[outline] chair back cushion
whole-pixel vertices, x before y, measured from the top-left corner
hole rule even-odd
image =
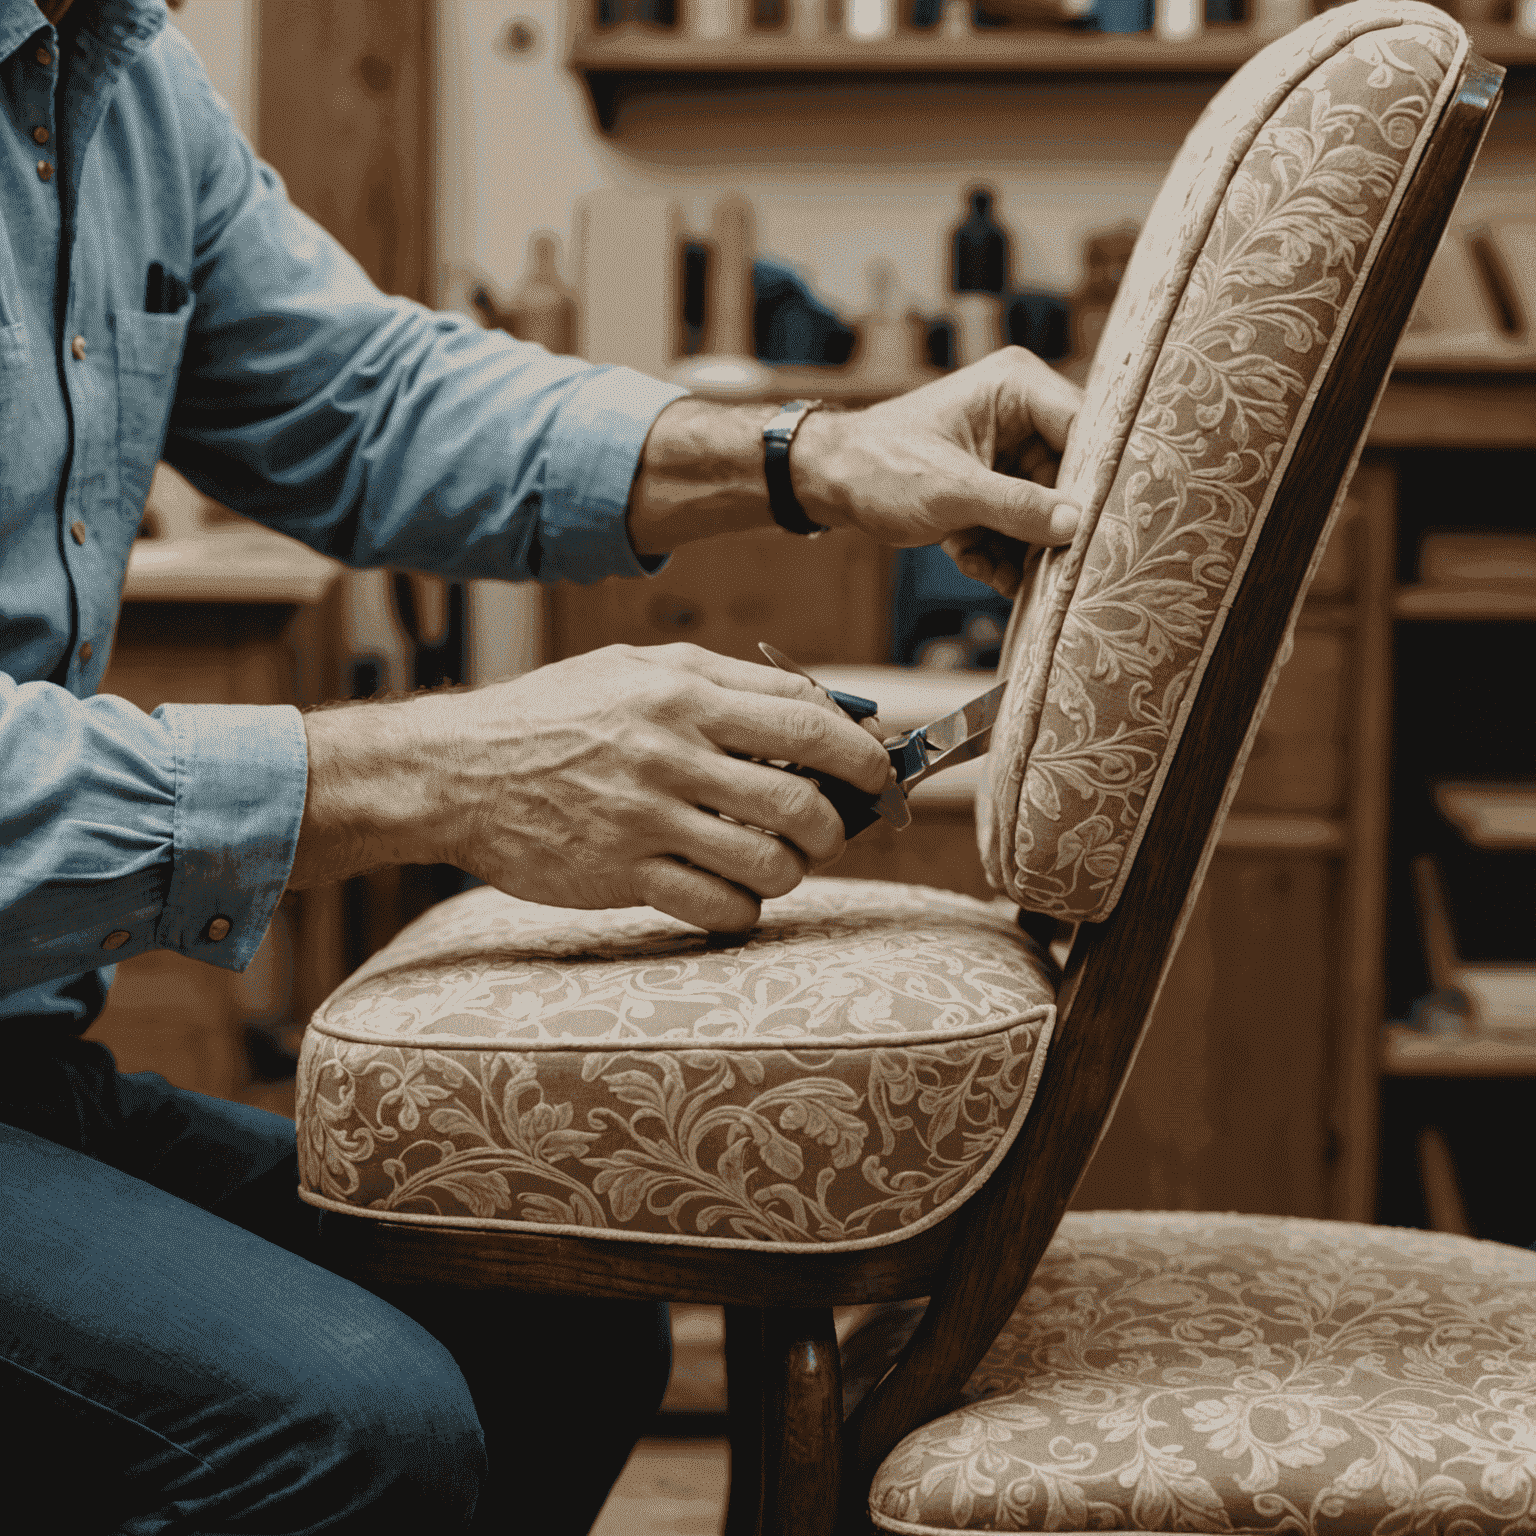
[[[1072,546],[1035,555],[1005,640],[1002,668],[1013,680],[991,752],[990,793],[979,798],[978,835],[991,883],[1028,909],[1067,919],[1101,922],[1114,908],[1251,551],[1302,434],[1327,428],[1310,411],[1392,218],[1468,53],[1466,34],[1443,10],[1406,0],[1358,0],[1325,13],[1260,52],[1215,97],[1181,149],[1137,243],[1092,365],[1085,400],[1066,447],[1057,485],[1086,512]]]

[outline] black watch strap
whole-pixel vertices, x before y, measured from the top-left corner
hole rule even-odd
[[[826,526],[815,522],[808,515],[793,491],[789,466],[789,449],[797,431],[806,416],[821,406],[821,400],[796,400],[784,405],[763,429],[764,469],[771,515],[779,526],[795,534],[813,536],[826,530]]]

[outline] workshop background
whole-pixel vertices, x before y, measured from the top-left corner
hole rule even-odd
[[[856,408],[1013,339],[1081,378],[1131,242],[1179,144],[1220,82],[1259,47],[1312,12],[1299,0],[637,0],[184,0],[173,12],[256,147],[385,288],[587,357],[679,377],[716,398],[766,400],[809,394]],[[1536,1103],[1536,281],[1536,2],[1458,0],[1478,51],[1509,68],[1505,99],[1424,293],[1151,1032],[1077,1204],[1335,1216],[1536,1242],[1536,1190],[1525,1131]],[[891,554],[848,532],[806,543],[772,531],[690,546],[654,581],[546,589],[349,572],[233,518],[165,473],[152,491],[106,686],[147,708],[168,700],[316,701],[452,681],[485,682],[612,641],[696,643],[746,657],[767,639],[849,691],[877,698],[892,729],[927,719],[985,687],[1008,608],[932,550]],[[443,869],[390,871],[286,900],[255,965],[241,978],[161,954],[127,963],[96,1031],[129,1069],[291,1112],[293,1047],[307,1015],[347,973],[461,878]],[[640,1454],[602,1530],[707,1530],[719,1465],[708,1440],[721,1402],[716,1325],[705,1308],[680,1312],[671,1445]],[[852,846],[839,873],[926,882],[986,895],[970,821],[976,773],[927,785],[907,832],[879,825]]]

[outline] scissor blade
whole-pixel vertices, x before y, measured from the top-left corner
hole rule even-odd
[[[918,750],[908,752],[909,769],[902,775],[902,784],[908,789],[935,772],[981,756],[988,750],[993,727],[1000,713],[1002,701],[1008,686],[1006,681],[967,702],[959,709],[930,723],[911,735],[911,743]]]
[[[1008,685],[1006,681],[969,701],[958,710],[924,726],[923,730],[931,755],[946,754],[990,729],[998,717]]]

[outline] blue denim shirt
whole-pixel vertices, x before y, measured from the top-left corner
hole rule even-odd
[[[156,460],[162,457],[216,499],[346,563],[414,568],[458,576],[588,580],[643,571],[627,540],[623,515],[641,447],[657,412],[681,392],[622,369],[595,368],[379,293],[333,239],[288,203],[278,178],[256,160],[158,0],[97,0],[61,41],[31,0],[0,0],[0,755],[0,1016],[61,1015],[83,1025],[99,1010],[113,961],[161,946],[232,969],[249,962],[287,880],[304,802],[307,764],[302,720],[291,707],[165,706],[151,715],[95,691],[107,665],[127,562]],[[173,313],[146,312],[147,272],[158,261],[187,293]]]

